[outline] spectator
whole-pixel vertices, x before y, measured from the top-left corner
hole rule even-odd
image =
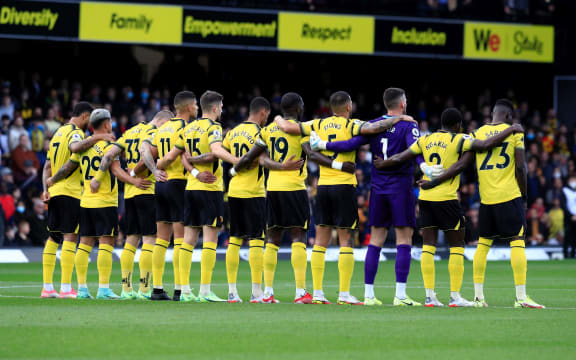
[[[30,235],[31,243],[35,246],[42,246],[48,237],[49,235],[47,228],[48,224],[46,214],[45,205],[40,198],[33,198],[32,203],[33,207],[30,216],[28,217],[28,221],[30,225]]]
[[[36,177],[40,168],[40,162],[30,146],[30,141],[28,135],[20,135],[20,144],[12,151],[12,168],[14,175],[15,182],[20,185],[31,178]]]
[[[10,120],[14,119],[15,107],[10,96],[11,95],[4,95],[2,99],[2,103],[0,107],[0,116],[2,116],[7,115]]]
[[[546,237],[547,228],[546,224],[547,220],[547,216],[539,216],[537,208],[530,208],[529,215],[527,223],[527,239],[531,246],[541,245]]]
[[[553,207],[549,213],[550,228],[549,235],[549,245],[556,245],[563,244],[564,240],[564,230],[565,218],[563,209],[561,207],[561,203],[559,198],[555,198],[553,201]]]
[[[13,123],[10,127],[8,135],[8,141],[10,152],[12,152],[20,143],[20,138],[23,134],[28,137],[28,133],[24,127],[24,121],[21,116],[17,116]]]
[[[568,184],[563,190],[562,203],[565,216],[566,236],[564,242],[564,258],[574,258],[576,254],[576,174],[574,174],[569,177]]]
[[[53,137],[52,136],[62,124],[58,121],[56,112],[55,112],[54,108],[50,108],[49,110],[48,108],[46,119],[44,123],[46,128],[46,131],[49,137]]]
[[[17,225],[16,231],[13,238],[9,241],[8,246],[16,247],[29,246],[33,246],[30,236],[30,225],[26,219],[23,218],[18,220]]]

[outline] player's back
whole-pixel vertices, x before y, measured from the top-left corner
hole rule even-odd
[[[348,119],[344,117],[336,116],[332,116],[324,119],[317,119],[300,124],[303,134],[309,135],[311,131],[315,131],[321,139],[331,142],[348,140],[355,136],[360,134],[360,128],[363,122],[356,119]],[[344,184],[357,185],[356,174],[351,174],[332,168],[320,165],[320,176],[318,185],[339,185]],[[339,162],[355,162],[356,158],[356,151],[336,153],[328,150],[322,150],[321,153]]]
[[[385,159],[402,152],[408,149],[419,137],[419,132],[418,125],[410,122],[400,121],[391,128],[383,132],[370,137],[370,144],[372,155]],[[380,170],[372,166],[372,187],[373,191],[382,193],[389,192],[396,192],[392,187],[396,184],[409,186],[413,184],[406,179],[412,177],[414,170],[414,161],[411,160],[396,166]],[[388,116],[382,116],[369,122],[376,122],[390,117]]]
[[[265,197],[264,178],[264,172],[262,166],[258,165],[250,169],[244,170],[240,172],[234,177],[230,181],[228,192],[228,196],[233,197],[242,198]],[[252,147],[256,145],[258,141],[262,142],[261,135],[261,129],[258,124],[251,122],[243,122],[232,129],[228,132],[223,142],[223,147],[229,151],[238,158],[244,156]]]
[[[129,170],[134,169],[140,160],[140,144],[151,135],[148,134],[156,128],[153,124],[140,123],[127,130],[117,142],[120,145],[124,148],[127,167]],[[154,194],[154,186],[150,186],[147,190],[141,190],[132,185],[127,183],[125,186],[125,193],[124,195],[125,199],[131,198],[137,195],[148,194]],[[147,179],[154,183],[156,179],[147,168],[144,173],[147,173]]]
[[[97,193],[92,193],[90,187],[90,182],[99,170],[102,158],[115,144],[102,140],[93,145],[92,147],[81,153],[73,155],[79,162],[83,180],[83,189],[81,201],[81,206],[85,208],[93,208],[118,207],[118,190],[117,181],[110,169],[106,172],[100,182],[100,187]]]
[[[523,134],[514,134],[507,137],[504,142],[490,150],[483,152],[476,152],[476,164],[478,175],[481,202],[488,205],[506,202],[522,196],[516,179],[515,170],[516,165],[515,156],[515,149],[524,149],[524,139]],[[470,135],[478,140],[484,140],[499,133],[510,126],[509,124],[502,123],[484,125]]]
[[[185,127],[181,133],[181,139],[175,144],[180,148],[186,148],[193,157],[205,154],[211,152],[210,148],[210,144],[218,141],[222,141],[222,129],[219,123],[207,118],[202,118],[191,122]],[[220,159],[216,159],[213,163],[203,164],[194,164],[194,167],[201,172],[207,171],[213,173],[217,178],[216,182],[210,184],[202,183],[189,173],[187,180],[186,190],[223,191],[223,173],[222,164]]]
[[[186,125],[185,121],[180,118],[172,118],[160,127],[154,139],[154,144],[158,150],[158,158],[161,159],[168,154],[177,141],[181,131]],[[186,173],[179,156],[176,160],[171,163],[165,170],[169,180],[180,179],[186,179]]]
[[[269,155],[272,160],[282,163],[293,156],[296,160],[297,158],[306,159],[306,156],[302,148],[302,144],[308,141],[308,137],[303,137],[299,135],[294,135],[288,134],[279,129],[276,123],[274,122],[264,128],[261,133],[269,151]],[[270,170],[267,182],[267,191],[289,191],[306,190],[305,181],[307,177],[307,165],[305,162],[303,166],[300,170],[289,171],[277,170]],[[295,120],[287,120],[295,123]]]
[[[464,142],[470,136],[463,134],[457,134],[442,130],[426,136],[420,137],[409,149],[416,154],[422,154],[425,161],[428,165],[442,165],[446,170],[458,161],[462,153]],[[419,197],[420,200],[436,201],[457,200],[457,192],[460,182],[460,175],[459,175],[429,190],[421,189]],[[432,180],[425,175],[424,174],[424,180]]]
[[[47,159],[51,162],[51,173],[56,174],[61,167],[70,159],[72,153],[69,148],[70,144],[76,141],[82,141],[84,138],[84,132],[73,124],[69,123],[60,127],[55,133],[50,143]],[[65,179],[54,184],[49,190],[52,197],[60,195],[68,196],[80,199],[82,191],[82,178],[80,173],[80,169],[77,169]]]

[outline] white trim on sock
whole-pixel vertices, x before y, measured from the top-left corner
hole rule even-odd
[[[210,284],[201,284],[200,286],[199,295],[204,296],[208,296],[210,293],[211,289]]]
[[[314,290],[313,298],[314,297],[318,297],[322,298],[325,297],[324,292],[323,294],[323,290]]]
[[[396,290],[395,295],[398,299],[402,300],[407,298],[406,291],[406,283],[402,283],[398,282],[396,284]]]
[[[296,288],[296,293],[295,297],[298,298],[302,297],[306,294],[306,290],[304,289],[302,289]]]
[[[60,291],[66,293],[71,292],[71,284],[66,284],[62,283],[61,286]]]
[[[433,289],[425,289],[426,295],[426,297],[431,297],[429,298],[435,297],[436,293],[435,295],[435,290]]]
[[[99,289],[105,289],[109,288],[109,284],[99,284]]]
[[[521,301],[525,300],[527,296],[526,293],[526,285],[517,285],[515,286],[516,290],[516,296],[517,300]]]
[[[45,283],[43,284],[44,290],[49,291],[54,291],[54,288],[52,283]]]
[[[373,298],[375,297],[374,290],[374,284],[365,284],[365,298]]]
[[[187,285],[181,285],[181,293],[184,294],[191,294],[191,289],[189,284]]]
[[[475,298],[482,299],[484,299],[483,287],[483,283],[474,283],[475,294]]]
[[[265,294],[270,296],[274,295],[274,291],[272,287],[267,287],[266,285],[264,292]]]
[[[230,283],[228,284],[229,288],[229,293],[236,294],[238,293],[236,283]]]

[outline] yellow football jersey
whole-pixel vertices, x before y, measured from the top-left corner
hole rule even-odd
[[[355,136],[360,135],[360,130],[364,122],[356,119],[349,119],[337,116],[334,116],[323,119],[317,119],[300,124],[301,133],[308,136],[313,130],[317,133],[321,139],[329,142],[342,141],[348,140]],[[320,166],[320,176],[318,185],[335,185],[346,184],[357,185],[356,175],[348,173],[328,167]],[[337,153],[322,149],[321,153],[339,162],[355,162],[356,158],[356,151]]]
[[[476,164],[477,168],[481,203],[489,205],[503,203],[522,196],[515,175],[515,149],[524,149],[524,135],[520,133],[508,136],[502,144],[486,152],[476,152]],[[484,140],[499,133],[511,125],[502,123],[493,125],[484,125],[471,134],[474,139]],[[463,151],[470,150],[466,141]]]
[[[207,118],[203,118],[198,120],[193,121],[186,126],[182,131],[175,146],[182,150],[186,149],[193,157],[212,152],[209,145],[216,142],[222,142],[222,129],[220,124]],[[213,173],[217,178],[216,182],[209,184],[203,183],[196,179],[192,174],[188,174],[187,181],[186,190],[223,191],[223,172],[221,160],[218,159],[212,163],[206,164],[195,164],[194,167],[201,172],[208,171]]]
[[[446,131],[439,131],[427,136],[421,137],[415,142],[410,147],[411,152],[417,155],[422,154],[427,165],[442,165],[445,169],[449,168],[460,159],[462,152],[465,140],[470,138],[468,135],[451,133]],[[419,199],[429,201],[440,201],[457,200],[457,193],[460,183],[460,175],[459,175],[431,189],[426,190],[420,189]],[[426,181],[431,179],[424,175]]]
[[[300,158],[306,160],[306,155],[301,147],[303,143],[309,142],[309,136],[291,135],[280,130],[275,122],[274,122],[262,129],[261,134],[262,138],[266,143],[270,158],[275,161],[282,163],[293,156],[295,160]],[[300,170],[293,171],[271,170],[270,169],[266,187],[268,191],[297,191],[306,189],[305,181],[307,177],[306,161]],[[296,123],[296,120],[289,119],[290,122]]]
[[[143,123],[139,123],[126,131],[116,144],[122,147],[125,153],[126,163],[129,170],[134,169],[140,160],[140,144],[150,137],[150,132],[156,129],[154,125]],[[154,194],[154,186],[155,178],[147,168],[144,172],[147,174],[147,179],[154,183],[146,190],[142,190],[130,184],[125,184],[124,198],[128,199],[138,195],[149,194]]]
[[[257,144],[264,147],[266,146],[260,135],[261,129],[258,124],[251,122],[243,122],[228,132],[223,142],[223,147],[239,159],[248,152],[251,148]],[[228,196],[239,198],[265,197],[264,176],[263,166],[258,165],[250,169],[239,171],[237,175],[230,180],[228,191]]]
[[[58,128],[51,141],[47,156],[47,160],[51,161],[51,174],[54,175],[71,157],[70,145],[75,142],[82,141],[85,137],[84,132],[73,124],[69,123]],[[68,196],[80,199],[82,191],[82,177],[78,168],[65,179],[58,182],[49,188],[50,197],[60,196],[58,195]]]
[[[180,118],[173,118],[159,128],[154,139],[154,144],[158,149],[158,158],[161,159],[167,154],[168,154],[180,136],[180,132],[186,125],[184,120]],[[181,162],[179,155],[178,158],[171,163],[165,170],[169,180],[178,179],[186,179],[186,172]]]
[[[79,162],[84,184],[81,200],[81,207],[88,208],[118,207],[118,189],[116,177],[108,169],[100,183],[100,187],[98,193],[92,193],[90,187],[90,182],[99,170],[102,158],[115,144],[107,141],[100,141],[87,150],[79,154],[73,154],[72,159]]]

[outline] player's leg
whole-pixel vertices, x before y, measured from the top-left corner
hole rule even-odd
[[[229,302],[234,303],[242,301],[238,293],[236,284],[239,265],[239,251],[244,240],[239,235],[239,224],[242,220],[241,215],[242,210],[239,202],[237,198],[229,197],[228,201],[230,213],[230,234],[231,234],[228,245],[226,255],[226,263],[227,279],[229,287]]]
[[[97,238],[85,236],[81,236],[80,241],[75,257],[75,263],[76,275],[78,283],[78,290],[77,299],[91,299],[93,298],[89,292],[87,285],[87,274],[89,262],[89,257]],[[81,224],[80,230],[82,233],[82,219]]]
[[[265,233],[266,225],[266,206],[264,197],[256,197],[254,198],[240,199],[242,206],[242,224],[240,234],[246,236],[249,240],[249,264],[251,272],[252,292],[251,303],[258,302],[263,302],[264,294],[262,287],[264,264]]]
[[[312,304],[312,297],[306,290],[306,279],[307,257],[306,247],[307,231],[305,228],[291,228],[290,232],[292,240],[291,261],[294,273],[296,290],[294,302],[298,304]]]
[[[179,267],[178,271],[179,275],[179,280],[181,287],[181,294],[179,300],[185,302],[196,301],[196,297],[193,293],[190,287],[190,275],[193,251],[199,236],[201,228],[186,226],[184,232],[184,236],[179,253],[179,262],[178,260]]]
[[[173,301],[180,301],[181,288],[180,270],[180,252],[182,245],[185,231],[184,226],[182,222],[172,223],[174,236],[173,257],[174,283],[174,290]]]
[[[325,257],[326,249],[330,241],[332,227],[321,225],[316,225],[316,236],[311,256],[311,267],[313,282],[313,303],[320,304],[331,304],[325,297],[323,290],[323,281],[325,266]]]
[[[166,182],[158,182],[155,186],[156,216],[157,228],[156,239],[152,255],[152,268],[153,290],[150,300],[172,300],[163,289],[163,276],[165,268],[165,258],[166,252],[169,246],[172,234],[171,213],[172,204],[170,203],[169,192],[170,185]]]
[[[474,304],[475,307],[486,307],[488,306],[485,300],[483,288],[485,277],[485,273],[487,262],[487,256],[493,242],[492,238],[497,235],[495,224],[495,220],[492,213],[495,205],[490,205],[480,204],[479,215],[479,239],[473,261],[473,277],[475,293]]]
[[[370,243],[367,250],[365,261],[365,266],[364,270],[365,274],[365,295],[364,304],[370,306],[383,304],[380,300],[376,298],[374,291],[374,285],[375,277],[378,271],[381,249],[386,239],[391,222],[391,209],[386,195],[382,195],[371,192],[370,197],[370,207],[369,212],[371,231]]]
[[[155,195],[140,195],[136,197],[136,205],[138,224],[138,231],[142,236],[142,247],[139,260],[139,289],[137,294],[137,298],[142,300],[146,299],[150,299],[151,295],[150,284],[152,272],[152,258],[157,229],[156,224],[156,206]]]
[[[354,257],[352,245],[356,230],[340,228],[337,230],[340,247],[340,251],[338,263],[339,275],[339,291],[338,304],[363,305],[363,303],[359,301],[353,296],[350,293],[351,284],[354,268]]]
[[[412,237],[414,229],[412,227],[404,226],[399,227],[395,227],[397,251],[395,264],[396,284],[396,290],[395,294],[394,305],[399,306],[421,306],[421,304],[411,299],[406,292],[407,281],[410,270],[411,260]]]
[[[275,302],[273,286],[275,273],[278,259],[278,252],[284,230],[280,228],[268,228],[268,242],[265,249],[263,261],[265,290],[264,291],[264,302],[269,303],[273,303]]]
[[[110,279],[112,271],[113,259],[113,253],[115,240],[116,236],[101,236],[99,239],[99,245],[97,263],[99,278],[99,286],[97,295],[97,299],[121,299],[121,297],[115,294],[110,288]]]
[[[199,296],[200,301],[217,302],[226,302],[227,300],[222,299],[215,295],[211,289],[211,285],[213,272],[216,261],[216,253],[218,238],[218,234],[221,224],[218,220],[214,226],[203,226],[203,246],[201,262],[201,276]]]
[[[146,299],[150,299],[151,295],[151,286],[153,262],[153,252],[154,246],[156,239],[156,235],[151,235],[149,236],[143,236],[142,239],[143,242],[139,262],[139,282],[138,299],[142,300]],[[156,223],[150,223],[155,227],[156,227]]]
[[[395,262],[396,284],[396,291],[394,301],[394,305],[399,306],[420,306],[421,304],[411,299],[406,293],[407,279],[410,271],[411,259],[412,236],[416,223],[415,212],[416,200],[411,186],[409,186],[398,193],[391,195],[387,195],[391,211],[392,224],[395,229],[397,253]]]
[[[121,297],[124,299],[136,299],[137,295],[133,290],[132,278],[133,278],[134,259],[139,243],[139,235],[128,235],[126,239],[124,247],[120,257],[122,280],[122,290]]]
[[[464,273],[464,249],[465,229],[460,226],[456,229],[445,231],[445,234],[450,246],[449,268],[450,282],[450,300],[449,307],[470,307],[474,305],[474,303],[466,300],[461,296],[460,291],[462,284]],[[464,217],[462,216],[462,223],[464,223]]]
[[[382,302],[376,298],[374,290],[374,284],[379,265],[381,250],[387,236],[389,230],[385,227],[379,226],[371,226],[371,233],[370,242],[366,253],[364,273],[365,277],[365,296],[364,303],[369,306],[382,304]]]
[[[163,276],[165,268],[165,261],[166,252],[169,246],[172,233],[172,224],[160,221],[161,222],[157,222],[157,235],[152,255],[152,266],[153,292],[150,300],[172,300],[166,293],[163,288]]]
[[[63,234],[63,238],[61,256],[60,260],[61,264],[61,281],[60,298],[76,298],[77,294],[72,287],[72,275],[74,268],[74,264],[77,245],[78,237],[77,233],[69,233]]]
[[[520,308],[544,308],[544,306],[539,304],[534,301],[527,295],[526,290],[527,261],[525,251],[525,235],[526,223],[524,203],[520,197],[499,205],[496,210],[498,232],[502,238],[510,240],[511,254],[511,266],[513,270],[516,295],[515,307]]]
[[[60,233],[51,233],[50,237],[46,241],[43,252],[43,258],[42,262],[43,268],[43,288],[41,294],[41,298],[55,298],[59,297],[58,292],[54,289],[53,282],[53,275],[56,263],[56,255],[62,236]]]
[[[434,259],[438,234],[438,231],[437,227],[425,227],[421,229],[422,233],[423,241],[421,260],[421,269],[426,296],[425,305],[427,307],[439,307],[444,306],[437,298],[435,291],[435,266]],[[420,210],[422,213],[422,206]]]

